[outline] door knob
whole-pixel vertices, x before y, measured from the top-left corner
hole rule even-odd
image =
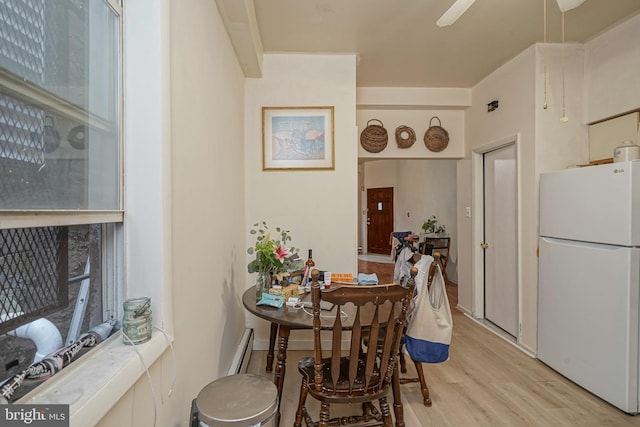
[[[490,244],[482,242],[481,245],[480,243],[481,248],[486,249],[490,246],[488,245]]]

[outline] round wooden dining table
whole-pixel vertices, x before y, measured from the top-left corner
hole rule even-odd
[[[277,333],[277,352],[276,363],[273,379],[278,391],[278,408],[275,419],[275,425],[279,426],[281,414],[280,407],[286,369],[286,354],[291,330],[311,330],[313,326],[313,316],[310,308],[303,309],[285,306],[278,308],[266,305],[256,305],[256,298],[255,285],[246,290],[242,297],[244,308],[254,315],[270,322],[272,338],[269,343],[276,342],[273,338]],[[392,389],[394,401],[393,407],[396,420],[396,426],[404,426],[403,415],[403,410],[400,393],[398,362],[394,367],[393,385]],[[344,330],[352,327],[355,316],[355,307],[350,305],[341,306],[342,326]],[[330,311],[324,311],[325,315],[321,319],[321,329],[331,330],[337,311],[337,306]],[[269,373],[273,364],[274,349],[270,345],[266,369]],[[311,301],[310,294],[301,295],[301,301]]]

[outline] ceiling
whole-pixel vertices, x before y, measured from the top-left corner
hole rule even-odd
[[[452,4],[454,0],[255,0],[253,4],[259,37],[264,53],[279,52],[357,53],[357,87],[472,87],[491,72],[534,43],[544,41],[544,0],[477,0],[456,23],[449,27],[436,27],[436,21]],[[565,41],[584,42],[608,28],[640,12],[640,0],[586,0],[581,6],[565,13]],[[546,0],[547,42],[562,42],[562,24],[561,13],[555,0]]]

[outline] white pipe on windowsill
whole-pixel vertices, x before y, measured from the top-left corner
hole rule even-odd
[[[11,331],[7,332],[8,335],[29,339],[33,341],[36,347],[36,352],[33,363],[40,361],[46,356],[61,348],[62,346],[62,337],[57,327],[51,322],[44,318],[40,318],[27,324],[21,326]]]

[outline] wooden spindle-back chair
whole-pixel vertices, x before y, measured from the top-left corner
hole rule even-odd
[[[415,285],[417,271],[414,267],[407,288],[399,285],[353,286],[343,286],[322,291],[318,282],[318,270],[313,270],[311,287],[313,310],[314,355],[300,360],[298,367],[302,377],[299,402],[294,427],[300,427],[303,419],[307,426],[327,427],[331,425],[393,426],[387,395],[392,387],[398,394],[394,400],[394,409],[397,427],[404,425],[402,418],[402,407],[399,401],[398,358],[400,343]],[[332,404],[348,404],[362,403],[362,414],[331,419],[330,410]],[[331,322],[332,348],[323,350],[321,337],[322,323],[321,317],[334,316]],[[321,407],[318,421],[314,421],[306,409],[305,403],[308,395],[320,401]],[[336,304],[330,315],[325,311],[321,313],[320,300]],[[369,336],[379,336],[379,346],[370,349],[366,346]],[[347,330],[343,326],[345,312],[353,316],[353,327]],[[350,342],[348,350],[342,351],[342,344],[346,341]],[[371,403],[375,401],[379,401],[379,411]]]

